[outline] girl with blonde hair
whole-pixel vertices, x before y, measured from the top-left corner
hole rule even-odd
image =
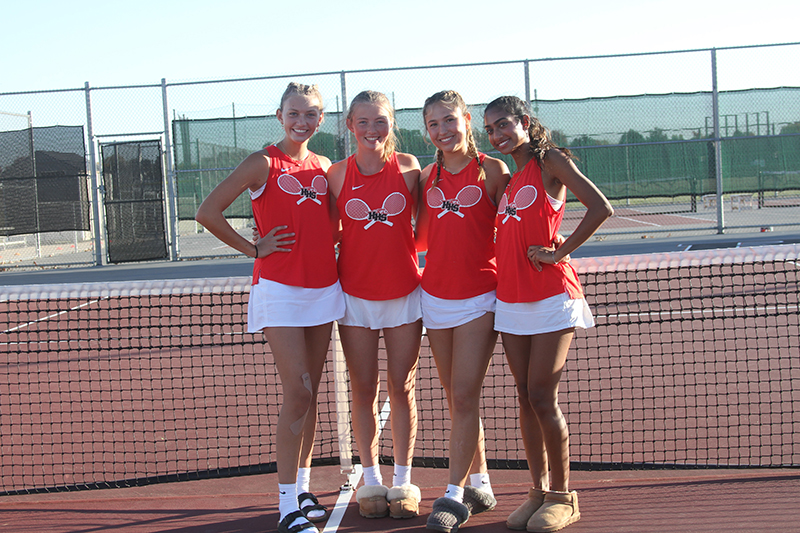
[[[419,300],[419,271],[411,218],[415,215],[419,164],[415,156],[395,151],[394,112],[387,96],[374,91],[363,91],[352,100],[347,117],[347,126],[357,142],[356,154],[332,165],[328,175],[340,217],[342,229],[338,261],[338,269],[346,302],[346,315],[337,323],[348,368],[352,392],[352,427],[363,468],[364,485],[359,488],[356,495],[361,515],[368,518],[384,517],[409,518],[419,514],[420,489],[411,483],[411,470],[417,430],[415,383],[421,338],[421,312]],[[386,351],[386,379],[391,412],[390,417],[395,465],[391,488],[384,485],[378,460],[379,414],[378,404],[380,388],[378,353],[381,331]]]
[[[336,214],[329,199],[326,172],[332,163],[308,150],[308,142],[323,121],[323,103],[318,87],[292,83],[286,89],[276,114],[284,129],[284,136],[280,141],[250,155],[209,194],[198,209],[196,220],[223,242],[255,259],[253,279],[248,306],[248,332],[264,331],[280,377],[283,399],[276,430],[276,446],[279,492],[279,532],[318,531],[312,522],[326,518],[326,510],[308,490],[308,477],[316,427],[318,389],[329,345],[333,321],[344,316],[344,300],[337,274],[334,243]],[[253,243],[239,234],[222,214],[245,191],[250,195],[258,237]]]

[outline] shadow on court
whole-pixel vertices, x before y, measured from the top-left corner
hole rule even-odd
[[[768,531],[797,531],[800,523],[800,469],[760,470],[734,470],[572,472],[572,487],[579,492],[581,520],[564,531],[570,532],[625,533]],[[89,532],[110,530],[128,532],[269,532],[277,530],[277,474],[267,474],[232,478],[162,484],[140,487],[2,497],[0,501],[0,529],[10,532]],[[347,504],[338,527],[330,521],[319,524],[326,532],[400,532],[423,531],[434,500],[443,494],[446,470],[414,468],[413,478],[422,490],[421,516],[408,520],[379,519],[371,520],[360,518],[354,498]],[[527,471],[491,471],[498,506],[495,510],[472,517],[461,529],[465,532],[506,532],[505,518],[525,499],[528,487]],[[345,481],[337,466],[313,468],[312,488],[328,508],[333,508],[340,497],[338,487]],[[385,467],[385,475],[391,476],[390,467]]]

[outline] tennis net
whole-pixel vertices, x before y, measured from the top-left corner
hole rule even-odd
[[[0,287],[0,494],[126,486],[275,471],[274,432],[280,406],[280,385],[264,336],[244,332],[249,278]],[[573,469],[800,467],[800,345],[798,265],[799,245],[574,260],[598,325],[576,334],[561,385],[560,403],[569,423]],[[516,391],[499,342],[484,385],[482,409],[490,468],[526,468],[525,457],[518,429]],[[359,459],[349,428],[346,372],[334,341],[321,385],[315,464],[348,464]],[[415,466],[446,467],[449,423],[446,400],[424,337],[417,383],[419,429]],[[391,431],[387,423],[379,445],[383,460],[391,462]]]

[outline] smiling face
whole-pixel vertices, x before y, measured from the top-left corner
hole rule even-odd
[[[513,154],[520,148],[530,142],[530,138],[527,131],[529,117],[525,116],[521,118],[510,114],[499,108],[491,108],[484,113],[485,129],[491,145],[501,153],[505,155]]]
[[[323,113],[321,107],[321,102],[314,96],[308,95],[292,95],[285,99],[282,108],[277,111],[276,115],[278,119],[284,127],[287,138],[299,144],[308,140],[315,132],[322,121]]]
[[[384,146],[392,133],[393,123],[390,111],[380,104],[368,102],[358,103],[352,107],[347,120],[348,129],[353,132],[360,149],[383,152]]]
[[[470,116],[468,112],[465,116],[460,108],[449,105],[443,102],[437,101],[426,107],[424,113],[426,130],[434,146],[444,152],[467,152],[468,146],[468,130],[470,126]]]

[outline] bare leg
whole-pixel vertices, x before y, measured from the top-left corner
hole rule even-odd
[[[362,464],[367,468],[378,464],[378,421],[379,377],[378,354],[379,331],[361,327],[340,325],[339,330],[343,350],[347,364],[353,401],[351,414],[354,435]]]
[[[315,406],[321,372],[327,352],[327,344],[330,340],[331,323],[308,328],[290,327],[268,328],[264,329],[281,380],[283,399],[276,432],[276,453],[279,484],[292,484],[296,482],[297,470],[306,433],[312,427],[309,418],[316,420]],[[313,443],[313,433],[307,438]],[[321,350],[323,343],[326,348]]]
[[[520,406],[520,425],[533,480],[537,488],[547,489],[547,467],[551,470],[552,491],[569,491],[569,437],[565,419],[558,405],[558,391],[560,379],[574,331],[569,329],[551,333],[530,336],[502,335],[509,363],[517,384]]]
[[[428,335],[441,382],[446,392],[451,416],[450,459],[450,484],[464,486],[479,449],[478,445],[482,432],[480,426],[480,398],[482,386],[495,344],[497,335],[493,328],[494,314],[488,313],[457,328],[438,330],[428,330]],[[485,457],[477,461],[485,463]]]
[[[312,382],[317,384],[314,390],[314,395],[311,408],[308,413],[303,433],[303,443],[300,456],[300,467],[310,468],[316,432],[317,413],[318,403],[317,399],[318,389],[328,351],[330,347],[330,325],[327,332],[319,331],[314,328],[306,328],[306,343],[311,359],[311,373]]]
[[[517,386],[521,434],[528,464],[534,487],[544,490],[549,490],[549,475],[546,451],[538,420],[528,401],[528,379],[530,364],[531,342],[531,336],[521,336],[503,333],[502,338],[504,349],[509,366]]]
[[[531,353],[531,365],[529,377],[529,401],[539,421],[548,456],[551,473],[552,490],[561,491],[569,491],[569,435],[565,419],[558,403],[558,392],[560,379],[574,332],[573,328],[568,330],[533,336]]]
[[[387,386],[391,408],[391,423],[395,463],[410,467],[413,459],[417,430],[417,408],[415,392],[415,382],[421,342],[422,322],[418,321],[393,328],[384,329],[384,337],[387,353]]]
[[[469,472],[471,474],[488,473],[488,469],[485,451],[484,431],[482,423],[479,428],[479,433],[477,447]]]

